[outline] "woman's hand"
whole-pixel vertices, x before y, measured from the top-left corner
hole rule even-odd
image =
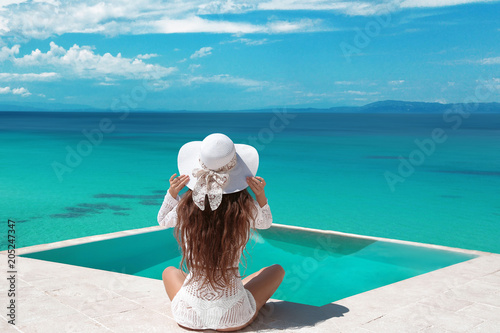
[[[189,181],[189,175],[182,175],[178,177],[176,177],[177,173],[175,173],[169,178],[170,187],[168,191],[173,198],[176,199],[179,193]]]
[[[265,206],[267,203],[267,199],[265,195],[264,186],[265,188],[266,184],[265,180],[261,177],[247,177],[247,183],[254,193],[256,197],[257,201],[261,207]]]

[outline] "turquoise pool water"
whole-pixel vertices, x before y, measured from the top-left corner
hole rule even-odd
[[[263,267],[277,263],[282,265],[286,272],[285,278],[273,298],[310,305],[321,306],[363,292],[477,257],[459,252],[439,250],[431,248],[358,238],[290,229],[272,228],[254,234],[247,246],[246,267],[240,267],[241,274],[249,275]],[[37,252],[23,255],[27,257],[64,263],[152,278],[161,279],[162,272],[166,266],[180,266],[180,253],[171,229],[162,230]]]

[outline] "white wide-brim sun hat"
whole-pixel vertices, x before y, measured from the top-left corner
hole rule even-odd
[[[193,174],[193,170],[201,168],[200,160],[209,169],[214,171],[228,164],[234,157],[236,153],[236,165],[228,172],[229,180],[222,190],[224,194],[234,193],[243,190],[248,187],[246,177],[256,176],[259,164],[259,156],[257,151],[254,147],[244,144],[234,144],[232,140],[225,134],[215,133],[208,136],[202,141],[194,141],[184,144],[180,149],[178,155],[178,167],[180,175],[189,175],[190,179],[186,186],[193,191],[198,179]]]

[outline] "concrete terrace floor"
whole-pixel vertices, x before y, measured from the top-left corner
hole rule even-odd
[[[318,307],[271,299],[261,311],[255,323],[240,332],[464,332],[500,332],[500,255],[482,252],[474,252],[480,257],[340,300],[322,307]],[[0,313],[0,332],[190,332],[179,327],[172,318],[169,301],[161,281],[153,279],[22,257],[17,257],[16,327],[7,323],[6,313],[8,284],[5,277],[0,286],[2,309]],[[160,227],[151,227],[28,247],[17,250],[17,255],[25,253],[154,230]],[[0,254],[0,267],[6,276],[7,269],[7,253],[3,250]]]

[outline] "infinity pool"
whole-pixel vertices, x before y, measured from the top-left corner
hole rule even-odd
[[[246,267],[240,266],[241,274],[248,275],[262,267],[277,263],[281,264],[286,272],[285,279],[272,298],[311,305],[320,306],[363,292],[464,261],[475,258],[475,255],[426,247],[355,237],[282,227],[274,227],[267,230],[261,230],[253,235],[247,246]],[[163,269],[168,266],[179,266],[181,256],[171,228],[155,231],[25,254],[22,256],[27,257],[117,272],[139,276],[160,279]]]

